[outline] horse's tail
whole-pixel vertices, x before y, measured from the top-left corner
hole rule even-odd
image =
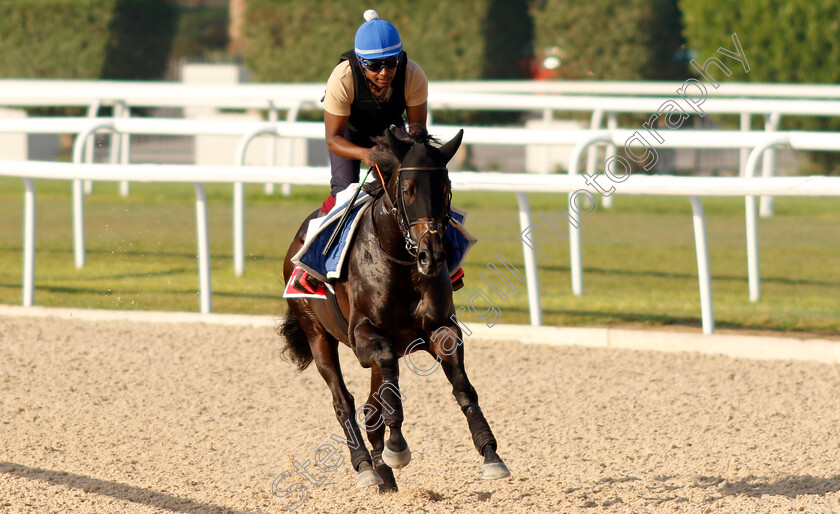
[[[299,371],[306,369],[313,360],[313,356],[309,342],[297,316],[291,309],[289,309],[281,324],[276,329],[276,333],[284,338],[285,343],[281,352],[282,358],[293,363],[298,367]]]

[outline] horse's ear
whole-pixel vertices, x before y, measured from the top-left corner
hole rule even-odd
[[[451,140],[441,146],[439,150],[443,156],[446,163],[448,163],[452,158],[459,148],[461,144],[463,136],[463,129],[461,129]]]
[[[396,136],[393,131],[398,129],[392,124],[388,129],[385,130],[385,136],[387,143],[387,145],[400,163],[402,163],[411,146],[410,144],[403,141]]]

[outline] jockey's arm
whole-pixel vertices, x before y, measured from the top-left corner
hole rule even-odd
[[[406,115],[408,126],[410,127],[415,124],[419,124],[425,129],[427,125],[428,110],[427,112],[427,102],[419,105],[406,107]]]
[[[324,113],[325,137],[328,150],[333,153],[349,159],[359,160],[363,160],[367,161],[369,149],[356,145],[349,141],[344,137],[349,121],[350,116],[338,116],[325,111]]]
[[[346,158],[367,161],[369,149],[356,145],[349,141],[344,137],[349,121],[349,116],[338,116],[325,111],[324,113],[325,133],[326,144],[329,151]],[[420,105],[406,107],[406,114],[408,125],[418,124],[425,128],[427,120],[427,102]]]

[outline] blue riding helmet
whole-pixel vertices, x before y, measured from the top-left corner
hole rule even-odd
[[[399,55],[402,51],[401,39],[397,30],[390,22],[380,19],[375,10],[368,10],[363,14],[367,21],[358,28],[355,37],[354,51],[359,58],[368,60],[385,58]]]

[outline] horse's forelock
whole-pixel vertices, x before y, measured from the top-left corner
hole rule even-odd
[[[375,145],[370,152],[370,158],[374,161],[370,164],[376,164],[385,176],[386,182],[401,163],[394,153],[390,146],[389,138],[384,134],[377,137],[371,138]],[[412,146],[420,144],[427,144],[432,143],[439,144],[438,140],[430,135],[426,128],[421,125],[413,124],[408,131],[400,127],[395,127],[391,129],[391,133],[397,140]]]
[[[380,167],[381,171],[389,173],[395,170],[400,163],[390,147],[388,138],[384,135],[371,138],[375,145],[371,151],[370,156],[374,163]],[[440,143],[437,139],[431,136],[423,125],[416,124],[412,124],[407,131],[400,127],[396,127],[392,132],[393,136],[400,141],[412,145],[434,143]]]
[[[383,173],[389,174],[395,170],[399,164],[398,160],[388,147],[377,142],[376,146],[372,148],[369,154],[373,162],[370,164],[376,164]]]

